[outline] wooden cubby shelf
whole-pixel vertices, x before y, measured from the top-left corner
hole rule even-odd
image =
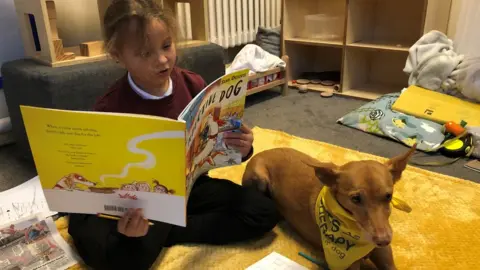
[[[321,40],[302,38],[287,38],[286,37],[285,42],[301,44],[309,45],[328,46],[339,47],[343,47],[343,42],[334,40],[328,41],[330,40]]]
[[[398,51],[403,50],[407,51],[418,39],[422,34],[426,8],[427,0],[392,0],[388,1],[380,0],[350,0],[348,6],[348,13],[346,37],[346,44],[350,46]]]
[[[306,73],[318,73],[326,71],[336,71],[340,73],[339,89],[337,94],[367,99],[374,99],[386,93],[398,92],[408,85],[408,78],[403,71],[408,55],[408,50],[423,34],[433,29],[438,29],[447,24],[448,18],[445,14],[435,14],[437,10],[442,10],[451,4],[449,0],[283,0],[282,55],[290,55],[290,72],[292,80],[299,79]],[[315,91],[332,91],[333,87],[316,84],[309,84],[307,89]],[[311,27],[310,21],[322,22]],[[297,86],[290,81],[289,86]],[[427,20],[427,12],[431,16]]]
[[[342,68],[343,48],[344,47],[310,45],[301,43],[286,43],[286,49],[293,54],[289,59],[295,59],[295,61],[290,61],[290,65],[291,79],[299,78],[303,72],[316,72],[316,73],[332,71],[336,71],[340,72]],[[317,86],[321,88],[321,85]]]
[[[285,41],[305,44],[333,46],[343,46],[344,36],[344,28],[346,5],[346,0],[296,0],[284,1],[283,16],[283,34]],[[305,16],[317,16],[324,16],[313,20],[308,20]]]
[[[405,44],[396,43],[396,44],[385,42],[376,41],[374,42],[359,42],[347,44],[346,46],[352,48],[361,48],[375,50],[380,50],[397,51],[401,51],[408,52],[408,51],[410,47]]]
[[[401,51],[396,52],[379,50],[367,50],[360,48],[347,48],[345,52],[343,75],[343,86],[342,93],[362,98],[373,99],[379,96],[379,95],[401,91],[406,85],[408,77],[403,71],[404,66],[408,54]]]

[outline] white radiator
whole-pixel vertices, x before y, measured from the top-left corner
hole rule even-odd
[[[186,2],[177,2],[176,5],[175,10],[176,16],[178,23],[179,28],[179,32],[181,36],[181,39],[186,40],[192,40],[192,33],[191,16],[190,3]]]
[[[275,28],[280,26],[281,14],[281,6],[282,0],[207,0],[208,32],[209,41],[220,45],[227,48],[249,43],[255,40],[258,27],[261,26],[270,29]],[[190,12],[191,12],[189,3],[177,3],[176,13],[182,36],[187,40],[192,39]]]

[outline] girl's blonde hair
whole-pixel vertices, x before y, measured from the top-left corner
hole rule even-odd
[[[170,8],[164,5],[162,6],[159,0],[114,0],[106,10],[103,22],[103,32],[105,44],[105,51],[110,54],[121,51],[123,45],[127,39],[137,41],[139,47],[145,46],[148,39],[146,32],[147,24],[153,19],[157,19],[163,22],[166,26],[175,43],[177,39],[177,23],[174,15]],[[128,31],[131,26],[135,27],[133,31]],[[131,36],[133,33],[134,37]]]

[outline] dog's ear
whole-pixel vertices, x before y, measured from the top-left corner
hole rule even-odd
[[[400,180],[402,174],[408,164],[409,160],[414,153],[416,149],[416,144],[414,144],[409,151],[403,154],[393,158],[387,161],[386,164],[387,165],[389,170],[392,175],[394,183],[395,183],[399,180]]]
[[[332,163],[319,163],[314,166],[315,173],[317,177],[321,182],[330,187],[332,187],[336,185],[337,184],[337,180],[339,176],[339,167]]]

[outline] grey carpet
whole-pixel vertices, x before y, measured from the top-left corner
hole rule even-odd
[[[251,126],[280,130],[297,136],[320,141],[384,157],[393,157],[409,149],[405,146],[394,141],[369,134],[335,123],[339,118],[366,103],[367,101],[338,96],[330,98],[321,98],[319,93],[311,92],[303,95],[292,89],[289,95],[284,97],[273,91],[266,91],[248,97],[247,102],[248,108],[245,112],[245,122]],[[480,173],[463,167],[465,160],[461,160],[453,164],[441,167],[421,167],[424,169],[480,183]]]
[[[328,99],[321,98],[318,93],[300,94],[293,89],[288,96],[281,96],[275,91],[266,91],[248,97],[245,118],[247,125],[272,129],[281,130],[297,136],[325,142],[385,157],[391,157],[403,152],[408,148],[399,143],[372,135],[337,124],[336,120],[345,114],[361,106],[365,101],[335,96]],[[36,175],[33,163],[23,160],[17,155],[15,145],[0,146],[0,191],[8,189],[22,183]],[[426,169],[480,183],[480,173],[464,168],[465,161],[462,160],[452,165],[441,167],[426,167]]]

